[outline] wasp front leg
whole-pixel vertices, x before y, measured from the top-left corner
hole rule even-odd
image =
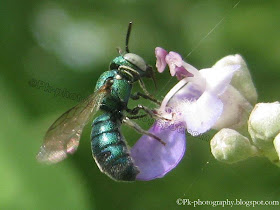
[[[155,110],[152,110],[147,107],[146,107],[142,105],[139,105],[134,108],[132,109],[127,108],[126,110],[129,114],[133,115],[137,115],[141,109],[142,110],[145,112],[151,117],[155,119],[167,120],[169,120],[165,118],[160,116]]]
[[[136,100],[137,100],[141,97],[145,99],[147,99],[157,104],[158,105],[159,105],[162,103],[153,97],[149,95],[143,94],[145,93],[137,92],[135,93],[132,95],[131,94],[131,99]]]

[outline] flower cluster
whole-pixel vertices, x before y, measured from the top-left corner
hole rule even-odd
[[[212,153],[217,160],[228,163],[233,163],[255,156],[260,156],[268,158],[270,161],[280,167],[280,163],[279,159],[280,155],[280,102],[275,102],[273,103],[260,103],[255,106],[253,110],[250,114],[248,121],[248,132],[243,135],[240,133],[232,129],[222,129],[215,135],[211,141],[211,147]]]
[[[149,132],[161,138],[166,142],[166,146],[164,146],[150,137],[144,135],[134,146],[131,151],[135,164],[139,167],[140,172],[136,179],[141,180],[149,180],[162,177],[178,165],[185,152],[186,146],[186,131],[192,135],[196,136],[204,133],[211,129],[219,130],[210,141],[211,151],[214,157],[219,161],[227,163],[234,163],[251,157],[258,156],[266,157],[273,163],[280,167],[280,102],[268,103],[261,103],[257,104],[257,93],[251,78],[250,73],[244,60],[240,55],[231,55],[223,58],[210,68],[198,70],[190,64],[186,63],[178,53],[174,52],[170,52],[158,47],[155,51],[157,59],[156,65],[159,72],[163,72],[168,64],[171,76],[177,76],[178,82],[166,95],[157,111],[162,117],[169,120],[157,120]]]
[[[150,136],[143,135],[131,149],[131,154],[140,171],[137,180],[149,180],[162,177],[178,165],[185,152],[186,146],[186,138],[185,129],[192,135],[199,135],[204,133],[212,128],[217,129],[226,128],[243,129],[250,112],[253,108],[257,96],[253,84],[246,81],[251,78],[245,62],[240,55],[227,56],[216,63],[213,67],[199,70],[184,61],[178,53],[174,52],[169,52],[159,47],[155,49],[157,60],[156,66],[159,72],[163,72],[167,65],[169,66],[170,74],[177,77],[178,82],[166,95],[157,111],[162,117],[170,120],[157,120],[154,125],[150,128],[149,132],[165,141],[166,145],[164,146]],[[176,129],[170,128],[179,128],[180,132]]]

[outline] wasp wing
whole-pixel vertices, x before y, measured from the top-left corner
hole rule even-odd
[[[51,164],[52,163],[56,163],[66,158],[68,154],[72,154],[77,150],[82,132],[83,128],[98,110],[103,99],[108,93],[108,88],[105,83],[100,89],[96,91],[91,95],[84,101],[70,109],[61,116],[51,125],[46,134],[44,138],[43,144],[40,148],[40,150],[37,156],[38,161]]]

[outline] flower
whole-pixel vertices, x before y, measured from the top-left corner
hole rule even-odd
[[[213,127],[221,116],[224,108],[224,102],[221,98],[230,85],[233,74],[242,66],[238,63],[229,63],[226,65],[215,65],[211,68],[203,69],[199,71],[194,67],[182,60],[181,56],[177,53],[171,52],[165,56],[166,63],[169,65],[171,76],[176,75],[180,81],[173,87],[165,97],[162,102],[159,112],[164,113],[166,112],[167,108],[173,110],[173,119],[178,122],[184,122],[189,133],[193,135],[198,135],[207,131]],[[160,48],[156,48],[156,53],[160,52]]]
[[[157,120],[155,124],[150,128],[149,132],[161,138],[166,144],[165,146],[154,139],[145,135],[140,138],[131,150],[131,155],[135,161],[135,165],[139,167],[140,172],[136,178],[139,180],[149,180],[162,177],[178,165],[185,153],[186,143],[185,128],[193,136],[199,135],[214,127],[223,113],[225,101],[222,98],[230,86],[230,83],[233,76],[242,66],[239,61],[230,63],[226,57],[223,63],[218,63],[211,68],[203,69],[199,71],[191,65],[185,62],[179,54],[175,52],[168,52],[162,48],[156,47],[155,52],[157,59],[156,65],[159,72],[163,72],[166,66],[169,66],[171,76],[176,76],[179,81],[167,94],[164,98],[157,112],[164,118],[170,120]]]
[[[249,158],[255,156],[265,157],[269,159],[272,163],[280,167],[280,102],[274,102],[272,103],[260,103],[256,104],[249,117],[248,122],[248,130],[247,137],[243,136],[238,132],[232,129],[225,128],[219,131],[213,138],[210,143],[211,147],[211,151],[213,155],[217,160],[222,161],[226,163],[232,163]]]

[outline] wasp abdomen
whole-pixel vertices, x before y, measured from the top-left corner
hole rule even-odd
[[[134,181],[139,171],[136,166],[135,166],[131,157],[125,141],[123,137],[120,132],[120,127],[121,123],[118,117],[111,113],[104,113],[104,114],[95,119],[92,125],[91,141],[92,149],[93,156],[97,164],[101,170],[112,178],[119,181]]]

